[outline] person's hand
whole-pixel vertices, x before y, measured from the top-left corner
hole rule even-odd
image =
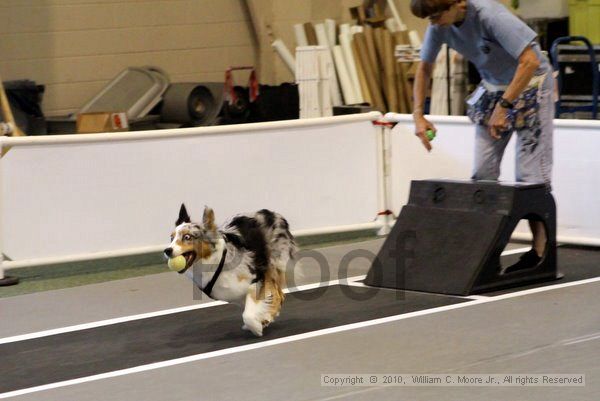
[[[490,135],[497,140],[501,139],[501,133],[507,130],[508,126],[507,121],[507,115],[508,109],[504,108],[500,104],[496,104],[492,115],[488,123]]]
[[[437,132],[437,130],[434,125],[422,116],[418,116],[420,117],[415,117],[415,135],[419,137],[423,145],[427,150],[427,151],[431,151],[432,147],[430,142],[426,134],[427,131],[430,130]]]

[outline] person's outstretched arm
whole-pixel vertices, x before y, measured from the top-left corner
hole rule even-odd
[[[432,147],[426,135],[426,130],[431,130],[436,131],[435,126],[424,117],[424,109],[427,90],[432,74],[434,64],[423,61],[421,61],[418,66],[415,77],[413,92],[414,109],[413,110],[413,117],[415,124],[415,133],[421,140],[426,149],[430,151]]]

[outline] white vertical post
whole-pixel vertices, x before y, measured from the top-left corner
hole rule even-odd
[[[389,198],[390,194],[390,176],[391,148],[389,138],[391,130],[391,125],[381,121],[374,126],[377,128],[377,156],[378,166],[377,170],[378,174],[378,195],[379,211],[377,219],[382,225],[377,234],[380,236],[384,236],[390,233],[391,229],[391,224],[393,217],[390,210],[391,203]]]
[[[376,143],[377,147],[376,151],[377,157],[377,169],[378,207],[378,212],[384,211],[386,206],[385,203],[385,163],[383,131],[384,131],[382,125],[374,125],[376,137]]]
[[[4,149],[6,145],[4,137],[0,137],[0,286],[5,286],[17,284],[20,280],[16,277],[11,277],[5,276],[4,271],[3,237],[4,228],[3,225],[3,201],[4,199],[3,194],[4,178],[3,173]]]
[[[4,280],[4,266],[3,245],[3,233],[4,229],[3,224],[3,184],[4,186],[3,166],[4,154],[3,156],[4,148],[4,142],[3,138],[0,138],[0,280]]]
[[[386,211],[391,211],[392,204],[391,199],[391,174],[392,170],[391,163],[392,157],[391,134],[393,126],[391,125],[386,125],[382,128],[383,146],[383,154],[384,162],[383,166],[384,182],[384,206]]]

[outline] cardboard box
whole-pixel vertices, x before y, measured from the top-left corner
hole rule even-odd
[[[76,125],[77,129],[77,133],[93,133],[114,132],[129,131],[129,126],[127,116],[125,112],[91,112],[89,113],[82,113],[77,116],[77,121]]]

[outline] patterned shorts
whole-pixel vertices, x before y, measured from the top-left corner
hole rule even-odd
[[[513,133],[517,132],[516,165],[516,181],[551,184],[552,155],[553,149],[552,145],[554,112],[555,108],[553,96],[554,86],[554,80],[551,74],[548,74],[539,87],[526,89],[516,101],[514,109],[508,112],[509,129],[503,133],[500,140],[491,138],[487,124],[495,105],[504,92],[488,92],[483,96],[484,100],[469,108],[468,116],[476,123],[475,156],[474,170],[472,178],[480,180],[497,180],[500,174],[500,164],[506,147]]]

